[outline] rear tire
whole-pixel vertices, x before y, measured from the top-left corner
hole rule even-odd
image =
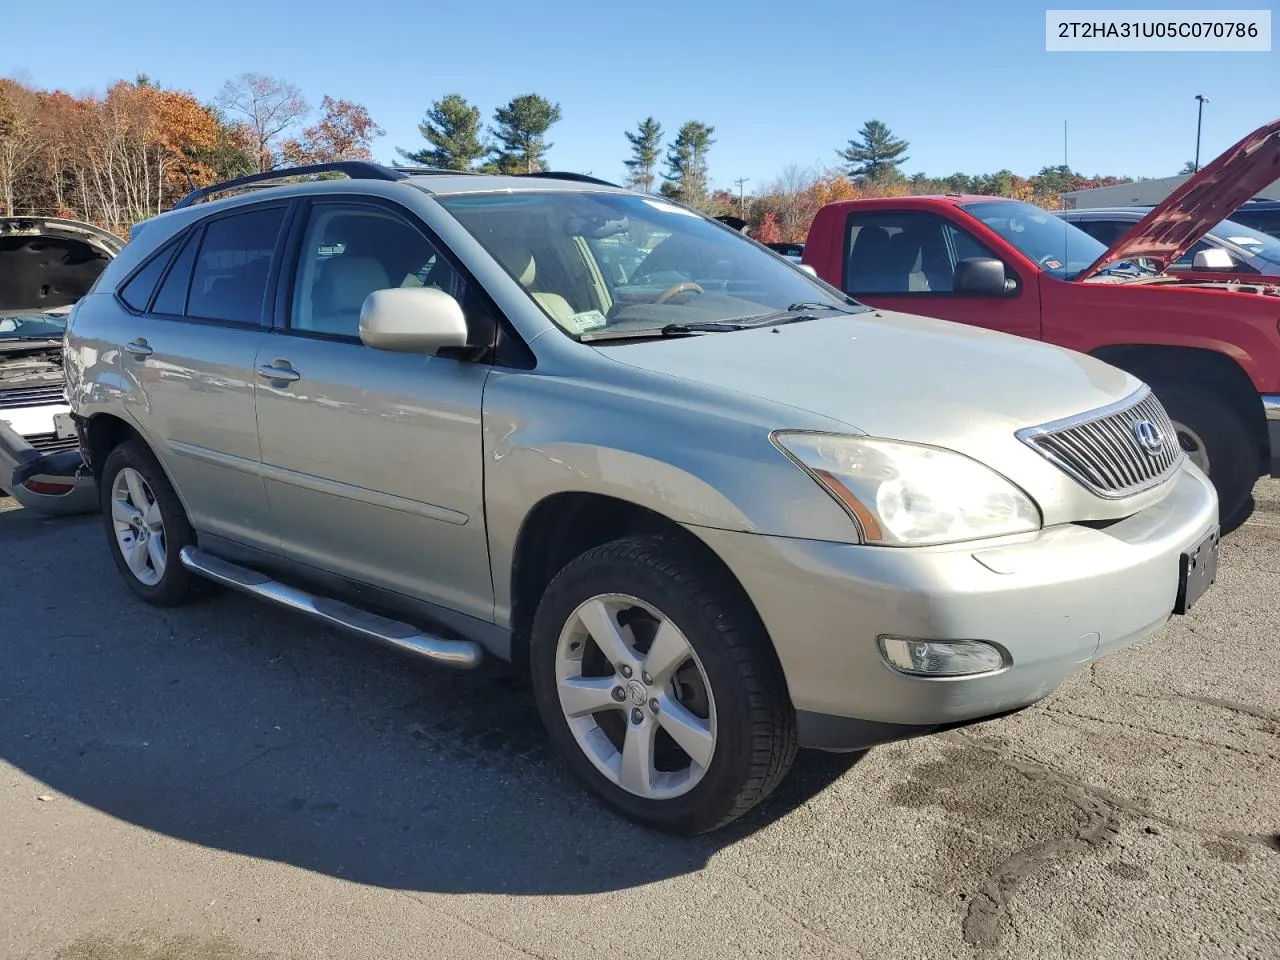
[[[111,554],[127,585],[140,599],[157,606],[174,606],[189,602],[205,591],[209,584],[185,568],[179,559],[183,547],[195,544],[195,535],[180,501],[159,464],[149,450],[136,441],[128,441],[114,448],[104,461],[99,488],[101,512]]]
[[[735,598],[735,588],[717,571],[707,571],[668,537],[623,538],[592,549],[568,564],[554,579],[541,599],[533,625],[530,654],[534,694],[549,735],[576,775],[609,805],[633,820],[671,833],[690,835],[713,830],[743,815],[768,795],[788,772],[797,750],[795,722],[781,670],[762,623]]]
[[[1194,383],[1174,382],[1153,385],[1153,389],[1177,429],[1180,446],[1209,477],[1218,492],[1220,518],[1227,525],[1247,509],[1252,490],[1260,474],[1261,463],[1257,444],[1239,413],[1219,395],[1211,390]]]

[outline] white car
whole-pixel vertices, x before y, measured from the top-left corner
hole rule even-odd
[[[80,458],[78,434],[64,393],[63,344],[67,316],[74,304],[87,293],[124,244],[120,238],[91,224],[57,218],[35,217],[1,217],[0,222],[0,494],[11,495],[28,508],[48,515],[96,510],[97,498],[93,477]]]

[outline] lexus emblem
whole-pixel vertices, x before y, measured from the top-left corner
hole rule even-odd
[[[1163,450],[1164,444],[1164,438],[1162,432],[1153,422],[1144,419],[1134,422],[1131,429],[1138,444],[1148,455],[1155,456]]]

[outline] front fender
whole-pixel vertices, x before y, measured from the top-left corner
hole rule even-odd
[[[586,382],[539,376],[501,375],[490,378],[484,402],[485,501],[497,617],[501,622],[510,609],[510,571],[521,526],[536,505],[550,496],[565,493],[587,493],[610,497],[651,510],[679,524],[730,531],[829,540],[849,540],[858,536],[846,514],[820,487],[771,444],[768,432],[777,425],[736,411],[722,413],[677,397],[642,396]]]

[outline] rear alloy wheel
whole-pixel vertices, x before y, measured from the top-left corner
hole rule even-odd
[[[549,733],[575,773],[611,806],[639,822],[675,833],[692,834],[714,829],[742,815],[770,793],[789,769],[796,750],[795,723],[778,663],[762,626],[720,573],[693,567],[677,544],[660,537],[634,537],[606,544],[581,555],[557,575],[543,597],[535,617],[531,651],[534,693]]]
[[[206,583],[182,566],[179,555],[183,547],[194,544],[195,538],[181,503],[160,466],[148,450],[132,440],[113,449],[106,459],[100,479],[101,510],[113,559],[131,590],[147,602],[161,606],[179,605],[197,595]]]

